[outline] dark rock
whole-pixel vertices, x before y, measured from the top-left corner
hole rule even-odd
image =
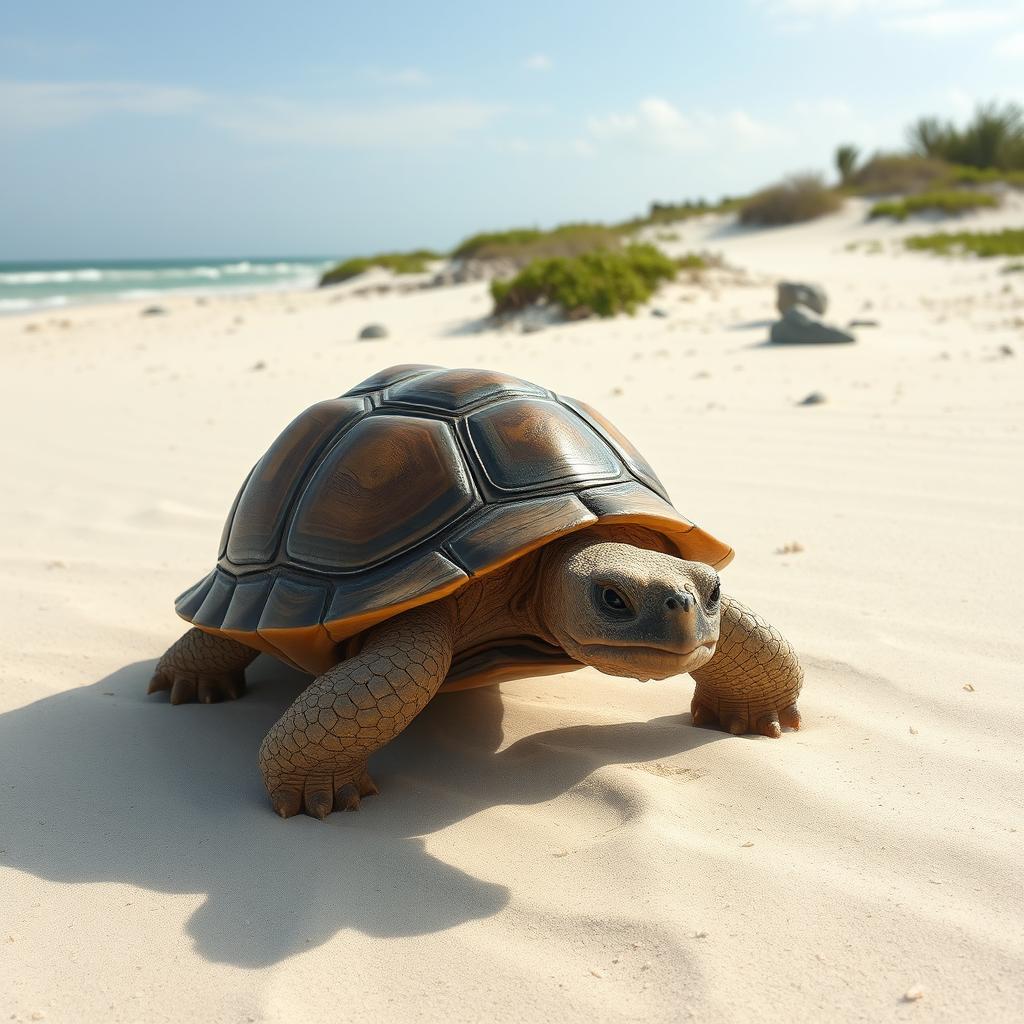
[[[827,403],[827,397],[821,392],[817,391],[813,391],[807,395],[800,401],[797,404],[801,406],[809,406]]]
[[[855,341],[854,335],[838,327],[825,323],[810,310],[800,305],[795,305],[788,309],[780,320],[773,323],[770,333],[771,342],[777,344],[823,344],[846,343]]]
[[[364,327],[359,333],[358,337],[365,340],[374,339],[380,339],[388,337],[388,331],[386,327],[380,324],[371,324]]]
[[[828,301],[824,290],[819,286],[803,282],[779,282],[777,286],[777,307],[779,312],[784,315],[788,309],[798,304],[806,307],[823,316],[827,309]]]
[[[168,311],[164,307],[157,305],[144,308],[141,312],[141,316],[155,316],[166,315]]]
[[[660,307],[656,307],[651,310],[651,316],[659,318],[667,318],[669,315],[668,311]]]

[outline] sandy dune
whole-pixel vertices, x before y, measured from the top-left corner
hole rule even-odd
[[[710,218],[681,227],[670,249],[712,248],[741,270],[667,288],[654,303],[670,315],[568,325],[530,334],[475,330],[489,306],[484,285],[361,298],[333,292],[162,300],[170,315],[142,318],[133,304],[0,320],[0,543],[3,681],[0,696],[0,1011],[5,1019],[63,1021],[555,1020],[564,1021],[1015,1021],[1024,1018],[1022,587],[1024,564],[1024,274],[1001,274],[999,262],[945,261],[900,252],[890,242],[920,226],[865,225],[861,206],[822,222],[772,232],[740,233]],[[143,693],[154,660],[181,631],[171,599],[211,567],[223,518],[245,471],[295,412],[384,366],[405,361],[497,367],[590,401],[616,422],[656,466],[680,510],[738,549],[726,586],[779,625],[802,653],[805,729],[774,741],[691,728],[687,678],[643,685],[586,670],[438,698],[374,764],[383,793],[357,814],[282,822],[270,812],[254,763],[258,741],[306,679],[263,658],[254,666],[250,695],[235,704],[172,707]],[[774,280],[802,274],[826,284],[835,320],[877,318],[852,347],[768,348]],[[1020,203],[966,222],[987,227],[1024,220]],[[390,326],[389,341],[355,342],[359,327],[374,320]],[[811,390],[828,398],[816,407],[796,404]],[[879,239],[881,253],[847,245]]]

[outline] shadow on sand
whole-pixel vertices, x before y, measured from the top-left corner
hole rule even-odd
[[[345,926],[373,935],[406,936],[431,932],[497,913],[511,897],[508,888],[475,878],[427,853],[421,838],[498,804],[529,805],[562,795],[600,766],[662,758],[711,741],[720,734],[689,728],[689,714],[613,725],[565,727],[525,738],[499,753],[503,704],[496,687],[441,696],[371,762],[383,795],[365,801],[359,814],[335,814],[323,823],[302,816],[283,822],[271,813],[254,761],[261,736],[309,680],[262,657],[249,672],[251,690],[241,702],[170,708],[163,699],[143,696],[153,662],[133,664],[92,685],[60,693],[0,716],[0,819],[4,826],[0,862],[49,880],[67,883],[114,881],[171,893],[202,893],[208,896],[189,921],[188,931],[199,953],[209,960],[254,968],[268,965],[327,940]],[[625,819],[625,806],[612,809]]]

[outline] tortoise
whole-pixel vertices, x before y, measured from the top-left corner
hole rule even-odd
[[[226,520],[215,569],[176,599],[176,612],[193,626],[158,662],[148,692],[169,691],[171,704],[241,697],[245,688],[244,669],[263,651],[317,677],[263,738],[258,759],[273,809],[284,818],[302,812],[323,819],[332,811],[358,809],[361,798],[378,791],[368,771],[368,757],[400,733],[437,693],[591,666],[605,673],[647,681],[689,672],[696,684],[691,706],[692,723],[779,737],[783,726],[798,728],[802,668],[788,642],[765,620],[722,592],[718,573],[733,558],[733,549],[679,514],[648,461],[610,422],[589,405],[501,372],[408,364],[381,370],[339,397],[314,404],[288,425],[247,476]]]

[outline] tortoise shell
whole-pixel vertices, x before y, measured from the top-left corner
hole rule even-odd
[[[176,599],[176,613],[205,631],[230,637],[316,674],[337,663],[339,646],[382,620],[413,607],[451,595],[465,584],[563,535],[601,523],[642,525],[663,535],[682,557],[722,567],[732,559],[732,549],[679,515],[650,465],[615,427],[589,406],[501,372],[402,364],[376,373],[342,396],[313,405],[288,425],[248,475],[227,518],[215,570]]]

